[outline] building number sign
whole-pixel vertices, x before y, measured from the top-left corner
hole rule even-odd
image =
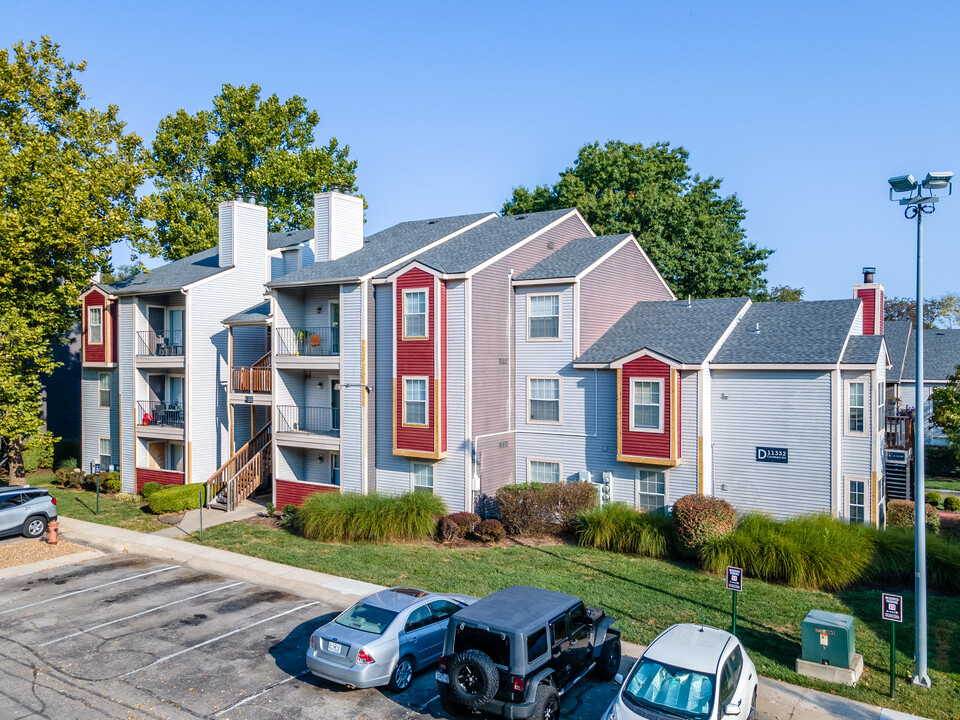
[[[762,462],[788,464],[788,448],[762,447],[755,447],[755,461]]]

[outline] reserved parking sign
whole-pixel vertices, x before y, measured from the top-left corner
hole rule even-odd
[[[742,591],[742,577],[743,569],[736,567],[728,566],[726,573],[726,585],[727,589],[739,592]]]
[[[895,622],[903,622],[903,605],[902,596],[884,593],[882,596],[882,615],[883,619]]]

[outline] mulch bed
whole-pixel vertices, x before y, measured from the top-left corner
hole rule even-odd
[[[272,528],[281,528],[280,518],[279,516],[269,517],[265,515],[257,515],[252,517],[241,520],[239,522],[250,525],[267,527]]]

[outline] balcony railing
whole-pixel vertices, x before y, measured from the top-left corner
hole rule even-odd
[[[251,366],[241,366],[232,368],[231,375],[231,391],[235,393],[271,393],[271,354],[268,353]]]
[[[909,416],[887,416],[885,419],[885,435],[886,447],[892,449],[909,449],[913,448],[914,442],[914,419]]]
[[[137,331],[137,356],[146,357],[182,357],[184,353],[183,336],[183,330],[173,330],[163,334],[152,331]]]
[[[179,428],[184,428],[184,411],[182,407],[175,407],[163,402],[152,402],[138,401],[138,425],[145,426],[153,426]]]
[[[285,328],[281,327],[276,330],[277,347],[276,351],[278,355],[290,356],[294,355],[307,356],[339,356],[339,327]]]
[[[339,436],[339,408],[303,406],[278,406],[278,432],[291,432]]]

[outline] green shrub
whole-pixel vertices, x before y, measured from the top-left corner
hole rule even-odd
[[[707,542],[724,536],[733,530],[737,523],[735,512],[728,502],[717,497],[695,494],[681,497],[674,503],[672,516],[678,550],[683,557],[696,558],[700,550]]]
[[[78,469],[71,470],[64,468],[55,471],[56,481],[61,487],[78,490],[83,488],[84,476]]]
[[[197,483],[184,485],[169,486],[152,493],[148,499],[149,507],[152,513],[159,514],[177,512],[199,508],[205,493],[205,485]]]
[[[927,476],[946,477],[953,477],[960,478],[960,460],[952,448],[948,446],[935,446],[927,445],[925,455],[925,466]]]
[[[164,488],[164,486],[157,482],[152,482],[152,481],[144,484],[141,490],[141,494],[144,499],[149,499],[150,496],[156,492]]]
[[[283,506],[283,514],[281,520],[281,526],[292,531],[296,531],[297,523],[297,515],[299,508],[293,504],[289,503]]]
[[[935,491],[929,491],[925,493],[925,502],[930,505],[934,507],[939,507],[942,501],[942,497],[940,493]]]
[[[887,503],[886,523],[888,527],[915,527],[915,506],[912,501],[902,500],[892,500]],[[928,532],[938,533],[940,528],[940,515],[938,510],[929,504],[925,506],[925,522]]]
[[[600,508],[595,508],[580,514],[577,519],[576,528],[578,543],[582,546],[617,552],[634,554],[647,557],[663,558],[668,556],[671,519],[661,513],[641,513],[622,503],[609,503]]]
[[[72,470],[78,468],[78,462],[76,457],[66,457],[61,461],[55,464],[58,470]]]
[[[479,523],[475,531],[476,535],[484,542],[497,542],[503,540],[506,536],[506,532],[501,522],[495,519],[486,519]]]
[[[500,520],[507,532],[517,535],[544,533],[556,534],[573,529],[577,515],[597,505],[597,489],[593,483],[575,482],[555,483],[528,483],[509,485],[499,488],[495,496]]]
[[[319,493],[309,496],[293,516],[291,528],[306,538],[331,542],[364,541],[383,542],[430,538],[436,530],[438,517],[447,513],[443,500],[431,493],[420,492],[394,496],[384,496],[376,494],[360,495],[349,493]]]
[[[42,468],[53,468],[53,451],[55,438],[52,433],[47,432],[28,438],[24,444],[22,451],[22,459],[25,472],[30,473]]]
[[[864,574],[864,581],[883,587],[892,587],[897,585],[912,586],[914,579],[915,557],[915,539],[913,530],[904,526],[876,532],[874,553],[870,564]],[[960,593],[960,543],[943,537],[928,534],[926,539],[928,584],[931,589],[941,592]]]
[[[54,443],[53,456],[54,468],[58,469],[62,468],[71,469],[79,467],[77,459],[82,456],[81,443],[79,438],[61,438]]]
[[[941,517],[940,536],[947,540],[960,543],[960,516],[948,516]]]
[[[119,473],[106,473],[101,475],[101,492],[112,494],[120,493],[122,490],[122,482]]]
[[[275,516],[276,512],[276,508],[274,502],[268,502],[265,506],[265,511],[267,516],[271,518]]]
[[[142,501],[142,497],[138,495],[131,493],[121,492],[115,493],[114,499],[121,502],[138,503]]]
[[[960,497],[953,495],[945,495],[943,502],[943,509],[949,512],[960,512]]]

